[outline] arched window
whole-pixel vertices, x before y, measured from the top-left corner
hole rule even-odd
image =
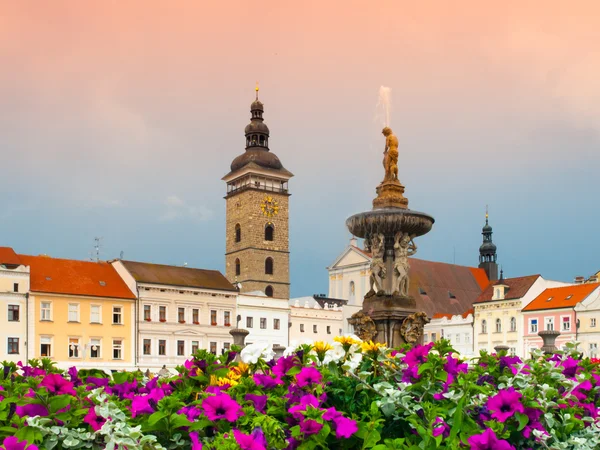
[[[510,331],[513,332],[517,331],[516,328],[517,328],[516,319],[515,317],[511,317],[510,322]]]
[[[272,257],[271,259],[269,256],[265,261],[265,274],[273,275],[273,267],[274,266]]]
[[[486,334],[487,332],[487,324],[486,320],[482,320],[481,325],[481,333]]]
[[[239,258],[235,260],[235,272],[236,276],[239,276],[241,273],[241,263]]]
[[[269,297],[273,297],[274,293],[273,287],[269,285],[265,289],[265,294]]]
[[[274,237],[274,228],[273,224],[270,223],[266,225],[265,230],[265,241],[273,241]]]
[[[499,333],[503,330],[502,329],[501,319],[497,318],[499,319],[496,319],[495,324],[496,328],[496,332]]]
[[[241,242],[241,228],[240,224],[236,224],[235,227],[235,242],[237,243]]]

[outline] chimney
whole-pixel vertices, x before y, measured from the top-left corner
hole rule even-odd
[[[350,240],[350,245],[354,247],[357,247],[357,240],[353,235],[352,238]]]
[[[593,275],[592,277],[591,275],[587,282],[590,283],[597,283],[598,281],[598,277],[597,275]]]
[[[574,284],[583,284],[585,281],[585,277],[583,276],[576,276],[574,280]]]

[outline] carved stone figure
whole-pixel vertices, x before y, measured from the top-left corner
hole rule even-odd
[[[430,322],[430,320],[424,312],[417,312],[407,317],[406,317],[402,323],[400,330],[400,334],[405,341],[410,344],[414,344],[418,342],[423,333],[424,325]]]
[[[412,237],[406,233],[398,231],[395,236],[394,250],[395,256],[393,280],[394,295],[408,296],[409,286],[409,266],[408,257],[414,255],[416,252],[417,248]]]
[[[365,314],[363,311],[359,311],[352,315],[348,320],[349,324],[354,327],[354,332],[358,337],[364,341],[370,341],[374,339],[377,334],[377,332],[375,324],[369,315]]]
[[[386,138],[383,163],[385,172],[384,182],[398,180],[398,140],[389,126],[382,129],[382,133]]]
[[[371,296],[375,294],[380,295],[384,294],[383,280],[387,277],[387,271],[383,260],[385,248],[385,238],[383,234],[378,234],[373,236],[370,240],[372,254],[372,258],[370,266],[371,273],[370,278],[370,290],[366,295],[366,297]]]

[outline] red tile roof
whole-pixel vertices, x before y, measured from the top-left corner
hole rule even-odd
[[[5,265],[14,266],[18,266],[22,264],[22,263],[19,257],[12,248],[8,247],[0,247],[0,264]]]
[[[225,277],[222,273],[216,270],[209,270],[175,266],[129,261],[121,261],[136,281],[141,282],[184,287],[191,287],[231,291],[238,291]]]
[[[504,284],[509,287],[506,291],[504,300],[513,299],[519,299],[526,295],[530,288],[541,275],[537,274],[528,276],[503,279]],[[500,282],[495,281],[488,284],[484,291],[477,298],[474,303],[478,303],[482,302],[491,301],[493,296],[494,286]]]
[[[130,290],[111,264],[104,262],[94,262],[53,258],[45,256],[35,256],[19,255],[22,262],[30,267],[30,289],[34,292],[88,296],[127,299],[135,299],[136,297]]]
[[[433,319],[438,319],[445,318],[450,319],[455,315],[451,314],[448,314],[438,313],[433,315]],[[474,313],[474,309],[472,308],[461,314],[462,319],[463,318],[467,318],[469,314],[473,315]]]
[[[545,290],[522,310],[524,311],[544,310],[574,307],[578,303],[584,299],[600,286],[600,283],[589,283],[585,284],[572,285],[554,288],[549,288]]]

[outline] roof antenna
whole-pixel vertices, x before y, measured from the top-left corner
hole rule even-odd
[[[94,249],[91,253],[90,261],[100,262],[100,253],[101,243],[100,243],[103,238],[101,237],[95,237],[94,240]]]
[[[120,259],[122,260],[124,256],[124,251],[120,251],[120,254],[119,259]]]

